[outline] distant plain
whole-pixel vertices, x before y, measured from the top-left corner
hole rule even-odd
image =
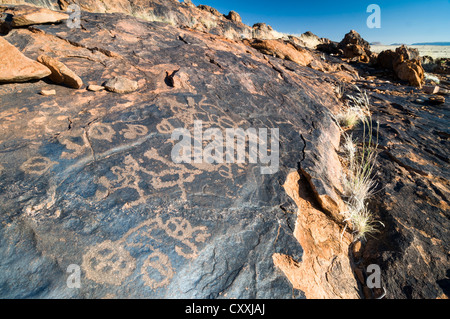
[[[430,56],[434,59],[439,58],[450,58],[450,46],[427,45],[407,45],[407,47],[416,48],[418,49],[421,56]],[[396,51],[394,50],[401,45],[371,45],[371,52],[379,53],[385,50],[391,50]]]

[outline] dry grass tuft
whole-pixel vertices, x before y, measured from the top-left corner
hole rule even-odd
[[[377,184],[373,176],[377,161],[379,123],[375,129],[374,127],[369,107],[370,103],[366,92],[361,92],[358,88],[359,93],[355,96],[348,96],[352,106],[343,112],[342,117],[336,116],[335,119],[341,127],[344,141],[341,146],[344,154],[344,160],[348,165],[347,170],[342,180],[343,190],[343,196],[347,205],[347,211],[343,213],[354,232],[355,240],[364,239],[368,236],[377,232],[376,224],[382,222],[376,221],[366,205],[368,201],[374,194],[374,190]],[[363,126],[363,137],[359,147],[354,137],[343,130],[341,122],[352,125],[343,126],[347,128],[361,122]]]

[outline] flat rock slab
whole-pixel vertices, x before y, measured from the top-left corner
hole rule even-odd
[[[57,23],[68,19],[69,15],[65,13],[61,12],[54,11],[49,9],[25,5],[11,6],[0,5],[0,13],[10,16],[7,20],[11,27],[21,27],[39,24],[52,23]]]
[[[83,82],[81,78],[64,64],[56,59],[46,55],[40,55],[37,60],[51,70],[51,74],[48,78],[55,83],[64,84],[72,88],[77,89],[81,88],[83,86]]]
[[[25,81],[40,79],[49,76],[51,73],[50,69],[39,63],[30,59],[23,54],[15,47],[6,40],[0,37],[0,82],[27,82]]]

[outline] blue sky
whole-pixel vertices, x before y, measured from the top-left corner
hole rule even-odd
[[[357,31],[369,42],[379,41],[385,44],[398,43],[404,43],[409,44],[417,42],[450,42],[450,0],[411,0],[407,1],[401,0],[382,1],[376,0],[368,1],[354,0],[350,1],[300,0],[293,1],[275,0],[193,0],[192,2],[197,5],[202,4],[209,5],[226,14],[231,10],[238,12],[241,16],[245,24],[252,25],[257,22],[265,22],[278,31],[293,34],[301,34],[309,30],[320,37],[326,37],[338,42],[352,29]],[[365,11],[370,4],[378,4],[381,9],[381,29],[371,29],[367,27],[366,21],[370,14]]]

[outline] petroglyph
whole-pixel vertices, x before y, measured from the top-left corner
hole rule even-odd
[[[52,161],[49,159],[45,157],[40,156],[36,156],[29,159],[21,165],[20,169],[26,173],[30,174],[34,174],[41,175],[48,171],[53,165],[57,164],[58,163]]]
[[[174,275],[174,271],[169,259],[168,256],[159,251],[155,251],[145,260],[143,265],[141,269],[142,278],[146,285],[153,289],[161,288],[169,284]],[[151,268],[159,273],[159,277],[163,279],[159,281],[151,276],[150,272],[147,268]]]
[[[187,194],[185,186],[185,183],[192,183],[197,175],[200,175],[203,171],[199,169],[188,169],[186,165],[173,163],[172,161],[160,156],[157,150],[152,148],[143,155],[151,160],[156,160],[168,167],[167,169],[161,170],[157,172],[150,171],[143,169],[142,170],[148,174],[152,176],[151,185],[156,189],[169,188],[174,186],[178,186],[182,192],[181,200],[187,200]],[[177,175],[177,179],[170,181],[163,181],[162,178],[163,176]]]
[[[135,125],[129,124],[127,124],[127,128],[120,131],[119,133],[124,135],[123,136],[127,139],[134,139],[138,137],[139,136],[145,136],[148,132],[148,128],[142,125],[138,125],[134,124]]]
[[[168,255],[154,246],[167,245],[168,241],[162,233],[173,239],[175,243],[173,249],[178,255],[187,259],[195,259],[198,254],[198,244],[204,242],[210,236],[205,226],[194,227],[186,219],[179,217],[173,217],[164,222],[160,216],[156,216],[131,229],[119,240],[114,242],[107,240],[90,248],[83,258],[82,267],[86,274],[87,278],[101,284],[121,285],[136,269],[137,261],[129,252],[134,248],[145,248],[151,251],[142,264],[140,271],[144,284],[153,289],[162,288],[169,284],[175,273],[175,270]]]
[[[93,139],[101,140],[105,140],[109,142],[112,142],[113,136],[114,136],[116,132],[115,131],[111,126],[111,125],[103,123],[95,123],[90,126],[89,132],[89,136]]]
[[[136,201],[129,203],[132,207],[141,203],[145,203],[145,199],[146,197],[143,190],[140,188],[139,184],[141,180],[140,176],[138,174],[142,169],[137,161],[130,155],[125,157],[124,162],[125,166],[123,167],[115,166],[111,168],[112,173],[117,176],[117,180],[108,180],[105,176],[99,177],[99,183],[109,190],[109,192],[113,192],[119,190],[119,189],[130,188],[134,189],[138,193],[139,197]]]
[[[61,157],[67,159],[73,159],[78,157],[84,154],[89,148],[89,141],[86,133],[83,129],[79,128],[80,129],[73,129],[64,134],[65,135],[58,138],[58,139],[70,152],[66,152],[66,151],[61,154]],[[77,140],[81,140],[82,144],[76,143]]]
[[[91,248],[83,257],[82,267],[86,272],[86,277],[98,283],[104,284],[121,285],[124,280],[133,272],[136,266],[136,261],[130,254],[121,244],[121,242],[114,242],[107,240]]]

